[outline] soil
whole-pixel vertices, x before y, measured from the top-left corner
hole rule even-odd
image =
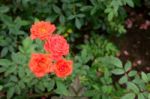
[[[126,34],[122,37],[121,38],[117,38],[114,40],[116,44],[120,49],[120,53],[118,53],[118,57],[124,62],[127,62],[125,61],[130,60],[132,62],[133,68],[134,68],[140,71],[150,72],[150,29],[145,31],[146,30],[132,29],[130,30],[128,30],[127,34]]]
[[[119,52],[117,55],[123,62],[127,62],[125,61],[130,60],[132,63],[133,68],[137,69],[139,71],[149,72],[150,74],[150,16],[148,14],[150,11],[149,9],[146,10],[142,12],[137,9],[132,10],[134,9],[127,8],[127,11],[129,15],[128,19],[131,21],[127,23],[129,24],[126,24],[127,29],[127,33],[121,37],[113,37],[113,40],[118,46],[120,50],[120,54]],[[148,21],[148,26],[145,27],[145,26]],[[143,27],[144,25],[144,29]]]

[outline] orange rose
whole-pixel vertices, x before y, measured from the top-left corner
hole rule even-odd
[[[29,67],[31,71],[35,74],[35,76],[40,78],[41,77],[45,76],[47,73],[52,72],[52,64],[51,55],[48,54],[34,53],[31,55],[30,63],[29,61]]]
[[[31,34],[30,38],[31,36],[31,39],[34,39],[39,38],[41,40],[46,40],[50,35],[51,37],[51,35],[55,30],[56,29],[55,25],[54,25],[49,22],[39,21],[41,22],[37,22],[33,24],[30,30]]]
[[[69,45],[66,40],[63,36],[59,35],[55,34],[57,35],[53,35],[45,42],[44,47],[44,48],[46,51],[51,53],[53,59],[56,60],[60,60],[61,59],[63,55],[67,55],[69,52]]]
[[[62,59],[58,61],[57,61],[54,68],[54,71],[57,77],[63,78],[70,75],[72,72],[73,68],[72,63],[73,65],[72,61],[68,60],[69,61]]]

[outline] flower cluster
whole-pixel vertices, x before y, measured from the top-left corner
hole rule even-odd
[[[65,56],[69,54],[69,45],[66,40],[63,36],[57,34],[53,34],[56,29],[55,25],[50,23],[50,22],[41,21],[33,24],[30,30],[31,34],[31,39],[39,39],[43,41],[44,41],[44,48],[46,52],[47,53],[32,53],[31,58],[29,62],[29,67],[32,72],[33,72],[36,77],[42,77],[49,73],[55,73],[57,77],[64,78],[72,73],[73,67],[72,68],[73,62],[71,60],[67,60],[62,57]]]

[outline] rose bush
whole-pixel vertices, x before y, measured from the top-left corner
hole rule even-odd
[[[67,61],[63,59],[63,55],[65,55],[69,54],[69,45],[64,37],[60,35],[55,34],[51,34],[53,33],[55,29],[55,25],[53,25],[51,26],[50,22],[40,21],[31,26],[31,39],[36,36],[38,38],[40,38],[40,40],[43,40],[45,39],[44,49],[48,52],[48,54],[36,53],[32,53],[31,58],[29,64],[30,70],[34,73],[36,77],[42,77],[51,72],[53,72],[55,73],[57,77],[63,78],[68,76],[72,73],[73,67],[72,68],[73,62],[71,61]],[[44,36],[44,39],[43,38]]]
[[[137,71],[130,62],[123,63],[117,58],[107,56],[115,56],[119,49],[113,44],[109,38],[111,38],[111,34],[119,35],[125,32],[124,21],[127,17],[126,7],[133,7],[138,5],[138,8],[144,4],[141,3],[149,0],[73,0],[4,0],[0,0],[0,72],[0,99],[36,99],[42,98],[51,99],[56,98],[60,99],[75,98],[100,99],[150,99],[150,73]],[[53,37],[58,40],[52,40]],[[43,19],[46,21],[39,21]],[[145,9],[143,13],[146,13]]]

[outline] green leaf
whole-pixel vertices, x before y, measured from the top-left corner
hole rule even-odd
[[[43,82],[38,82],[40,83],[36,84],[36,88],[41,91],[44,91],[45,89],[44,84],[43,86]],[[28,83],[29,83],[29,82],[28,81]]]
[[[110,94],[111,93],[113,88],[112,87],[111,85],[105,85],[103,86],[102,87],[102,91],[107,94]]]
[[[54,88],[55,82],[54,80],[50,80],[50,82],[49,82],[44,86],[46,86],[48,91],[50,91]]]
[[[24,39],[22,43],[23,43],[23,45],[26,50],[29,49],[29,48],[32,44],[33,41],[28,37]]]
[[[7,59],[0,59],[0,65],[4,66],[8,66],[12,64],[11,61],[10,61]]]
[[[95,5],[91,10],[90,15],[94,15],[97,11],[97,7]]]
[[[23,65],[26,64],[27,57],[23,54],[21,53],[12,53],[11,57],[13,61],[15,64],[19,64]]]
[[[95,90],[99,90],[100,89],[98,84],[93,84],[92,86]]]
[[[34,22],[39,22],[40,21],[36,16],[34,19]]]
[[[94,90],[87,90],[84,94],[84,96],[90,97],[91,96],[95,96],[96,95],[96,91]]]
[[[114,17],[114,13],[112,12],[111,11],[108,15],[108,21],[111,21],[113,18]]]
[[[82,28],[81,27],[81,23],[79,19],[77,17],[75,20],[75,24],[78,29]]]
[[[104,64],[107,63],[105,64],[113,65],[119,68],[123,68],[122,62],[120,61],[121,60],[115,57],[110,56],[112,57],[108,56],[105,56],[107,57],[104,57],[101,59]]]
[[[14,95],[15,89],[15,87],[10,87],[7,92],[7,99],[12,99],[10,98]]]
[[[75,18],[75,15],[71,15],[66,19],[71,20]]]
[[[2,87],[4,86],[0,85],[0,91],[4,88]]]
[[[112,0],[111,4],[115,9],[117,11],[119,6],[122,6],[122,1],[120,0]]]
[[[6,15],[1,15],[1,19],[4,23],[5,25],[10,26],[8,25],[13,24],[12,17],[10,17]]]
[[[139,95],[138,93],[138,99],[145,99],[144,94],[140,93]]]
[[[8,82],[4,85],[5,88],[8,87],[6,88],[13,87],[15,86],[15,83],[13,82]]]
[[[7,56],[5,55],[8,53],[8,49],[9,48],[5,47],[1,50],[1,57]]]
[[[98,94],[94,94],[96,95],[91,98],[93,99],[102,99],[100,98],[101,96],[101,95],[97,93]],[[109,99],[111,98],[106,98]],[[104,98],[103,97],[103,99],[104,99]]]
[[[122,61],[121,63],[120,59],[113,57],[111,57],[111,61],[113,62],[113,66],[114,65],[117,67],[122,68],[123,66],[122,65]]]
[[[59,20],[61,24],[64,24],[65,23],[65,19],[64,15],[60,15]]]
[[[25,75],[25,72],[23,68],[21,67],[19,67],[18,70],[18,75],[20,79],[23,79]]]
[[[68,95],[69,93],[66,87],[63,82],[61,82],[57,80],[56,82],[57,88],[55,91],[57,93],[63,95]]]
[[[111,73],[118,75],[124,74],[126,72],[122,69],[115,69],[111,71],[113,72]]]
[[[79,9],[82,11],[90,11],[92,7],[93,6],[84,6]]]
[[[150,82],[150,73],[147,73],[147,76]]]
[[[130,7],[134,7],[134,4],[132,0],[126,0],[126,2]]]
[[[133,70],[129,72],[128,75],[130,77],[136,76],[137,75],[137,71]]]
[[[82,18],[86,16],[83,14],[77,14],[79,15],[75,15],[80,18]]]
[[[128,77],[126,75],[122,76],[119,80],[119,83],[122,84],[126,83],[127,81],[128,83]]]
[[[25,20],[23,20],[19,17],[17,17],[14,22],[15,22],[16,25],[19,29],[19,27],[29,25],[29,22]]]
[[[37,79],[33,79],[31,83],[29,84],[34,85],[35,85],[39,82],[38,81]]]
[[[23,89],[26,87],[23,81],[22,80],[18,82],[18,86]]]
[[[55,81],[51,79],[51,80],[47,82],[45,80],[43,83],[45,87],[46,87],[48,91],[50,91],[54,88],[55,82]]]
[[[16,82],[18,81],[18,78],[16,76],[12,75],[11,74],[10,79],[11,81]]]
[[[16,84],[15,89],[16,93],[19,94],[21,93],[21,90],[19,86],[17,85]]]
[[[94,5],[97,5],[97,1],[95,0],[90,0],[91,4],[92,2],[92,5],[96,6]]]
[[[148,95],[148,99],[150,99],[150,92]]]
[[[135,99],[135,94],[133,93],[130,93],[126,94],[122,97],[120,98],[123,99]]]
[[[1,6],[0,9],[0,13],[5,13],[9,11],[9,7],[5,6]]]
[[[143,71],[141,74],[141,76],[143,81],[147,83],[149,80],[147,76]]]
[[[4,72],[8,69],[4,67],[3,67],[1,68],[0,69],[0,73]]]
[[[11,74],[12,73],[16,72],[16,66],[10,66],[7,70],[4,75],[5,77]]]
[[[137,85],[133,84],[135,83],[129,82],[127,84],[127,88],[131,90],[137,94],[138,92],[139,94],[139,87],[138,89]]]
[[[21,53],[25,53],[25,51],[22,46],[19,46],[19,50]]]
[[[124,68],[126,72],[130,70],[132,65],[130,61],[127,61]]]
[[[54,5],[53,4],[53,9],[55,13],[60,14],[61,12],[61,10],[58,6]]]

